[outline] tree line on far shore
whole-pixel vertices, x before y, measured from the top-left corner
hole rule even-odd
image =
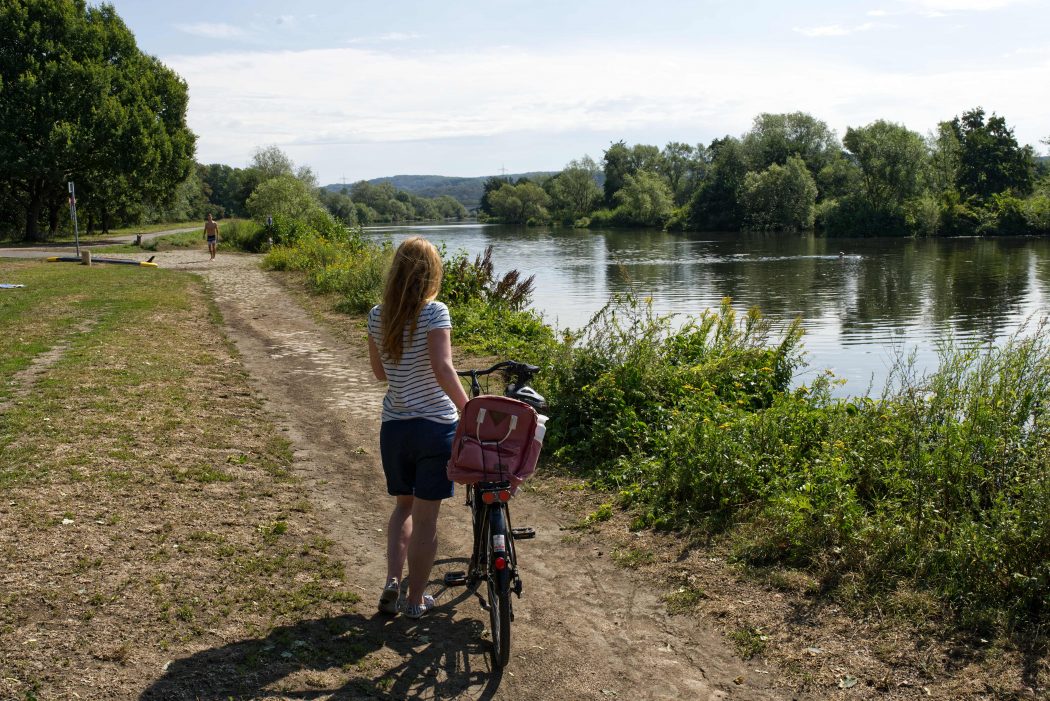
[[[1050,177],[1031,146],[1018,144],[1005,118],[976,107],[940,124],[927,137],[885,119],[847,129],[842,141],[826,123],[806,113],[759,114],[746,134],[715,139],[708,145],[671,142],[664,146],[613,142],[598,163],[585,155],[554,175],[516,179],[489,177],[481,201],[481,214],[508,223],[562,223],[581,227],[636,226],[703,231],[769,230],[818,232],[827,235],[925,235],[1050,234]],[[133,35],[110,5],[88,6],[85,0],[5,0],[0,10],[0,235],[39,241],[69,228],[67,183],[75,181],[80,219],[86,231],[162,221],[183,221],[211,215],[264,217],[285,213],[294,217],[305,207],[321,207],[345,225],[466,217],[464,205],[448,195],[427,199],[382,182],[321,189],[308,165],[297,168],[278,147],[261,148],[247,168],[195,163],[196,137],[186,124],[187,84],[156,58],[139,51]]]
[[[486,182],[481,211],[506,223],[564,223],[581,227],[636,226],[699,231],[816,231],[831,236],[898,235],[1050,234],[1050,176],[1030,145],[1019,145],[1005,118],[976,107],[940,124],[926,137],[899,124],[884,120],[848,129],[842,141],[826,123],[806,113],[759,114],[746,134],[715,139],[708,145],[671,142],[664,147],[616,142],[605,151],[600,165],[588,156],[572,161],[560,173],[544,178],[511,180],[494,176]]]

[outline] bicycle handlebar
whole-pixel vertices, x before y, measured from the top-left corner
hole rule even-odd
[[[546,401],[526,384],[540,369],[539,367],[515,361],[503,361],[483,370],[467,370],[457,371],[457,375],[470,378],[470,397],[477,397],[482,392],[478,378],[499,371],[504,371],[509,375],[511,380],[506,389],[505,395],[524,401],[538,410],[546,409]]]
[[[464,377],[474,377],[487,375],[500,370],[505,370],[517,374],[525,374],[530,376],[535,374],[539,371],[540,367],[514,361],[502,361],[484,370],[461,370],[457,371],[457,375]]]

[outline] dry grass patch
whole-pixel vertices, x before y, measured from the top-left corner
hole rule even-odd
[[[263,650],[275,632],[304,620],[338,620],[352,613],[357,597],[344,588],[343,569],[290,472],[291,450],[249,386],[247,376],[217,326],[200,282],[171,271],[0,262],[0,278],[28,285],[16,297],[0,296],[0,399],[0,485],[0,627],[0,698],[135,698],[153,681],[168,678],[181,659],[196,659],[181,680],[192,689],[193,669],[208,667],[195,655],[240,644],[246,653],[236,661],[250,686],[254,667],[293,672],[316,645],[307,629],[291,655]],[[26,374],[35,361],[50,350],[59,349],[39,374]],[[354,637],[356,628],[342,619],[340,636]],[[168,683],[163,694],[179,697],[179,683]],[[326,639],[335,638],[320,625],[315,632]],[[249,655],[255,638],[261,653]]]

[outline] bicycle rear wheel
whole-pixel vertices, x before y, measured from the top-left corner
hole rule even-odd
[[[512,616],[510,583],[513,564],[510,559],[511,547],[510,539],[512,535],[508,532],[504,510],[500,508],[493,508],[490,513],[490,532],[486,547],[486,559],[488,566],[488,574],[486,578],[491,631],[492,636],[494,657],[497,667],[503,667],[510,661],[511,633],[510,629]],[[496,567],[501,559],[504,566]]]

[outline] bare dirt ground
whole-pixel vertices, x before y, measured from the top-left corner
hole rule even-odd
[[[472,596],[433,584],[439,608],[419,623],[399,618],[383,624],[383,647],[369,658],[390,672],[392,698],[595,699],[785,699],[799,696],[774,687],[775,676],[760,660],[743,661],[715,628],[691,616],[668,616],[658,586],[612,562],[601,539],[568,529],[580,520],[527,489],[512,504],[516,525],[533,525],[539,536],[519,545],[525,593],[515,604],[512,662],[503,674],[492,669],[488,653],[487,616]],[[200,251],[158,254],[158,264],[202,274],[210,285],[228,330],[256,387],[295,445],[294,471],[305,479],[311,498],[345,560],[348,585],[362,594],[365,616],[380,588],[384,572],[384,528],[391,504],[384,490],[378,451],[379,412],[384,388],[370,376],[363,331],[352,327],[337,335],[315,319],[275,278],[259,270],[255,257],[221,255],[212,263]],[[457,496],[443,507],[436,580],[444,569],[461,569],[470,544],[466,510]]]

